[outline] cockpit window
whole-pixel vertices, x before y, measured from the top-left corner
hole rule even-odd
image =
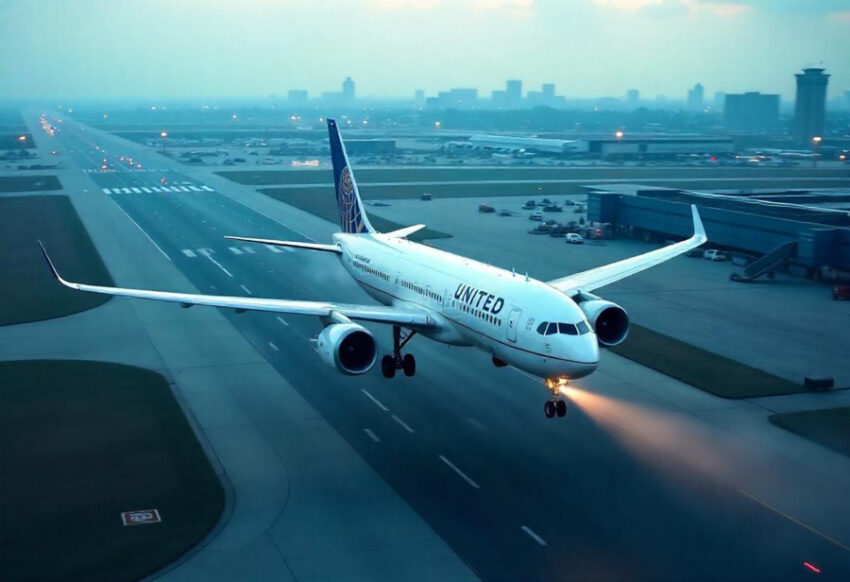
[[[548,322],[541,322],[537,329],[537,333],[544,335],[546,331],[547,325],[548,327]]]
[[[578,335],[578,330],[574,324],[564,323],[558,323],[559,333],[563,334],[572,335]]]
[[[576,324],[578,331],[582,336],[590,331],[589,325],[586,322],[582,320]]]
[[[558,333],[558,324],[553,322],[551,324],[550,322],[545,333],[545,335],[552,335]]]

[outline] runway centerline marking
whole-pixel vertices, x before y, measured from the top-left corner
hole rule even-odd
[[[389,409],[381,402],[369,392],[365,389],[361,389],[362,392],[380,408],[385,412],[389,412]]]
[[[172,261],[168,254],[161,248],[135,220],[118,204],[118,207],[125,215],[148,239],[167,260]]]
[[[375,442],[377,443],[381,442],[379,437],[370,429],[368,428],[363,428],[364,432]]]
[[[811,526],[769,504],[763,500],[738,488],[739,493],[753,501],[772,511],[816,535],[843,550],[850,552],[850,547],[835,539],[823,533]]]
[[[254,294],[243,284],[240,285],[240,286],[247,294],[252,295]]]
[[[540,545],[545,547],[547,544],[543,538],[542,538],[527,526],[523,525],[520,529],[523,531],[536,542]]]
[[[291,327],[290,326],[282,317],[278,316],[276,316],[276,319],[283,325],[287,327]]]
[[[415,432],[413,429],[397,416],[394,414],[390,416],[400,425],[406,430],[410,433],[412,434]]]
[[[438,458],[442,461],[453,470],[465,481],[472,487],[476,489],[480,489],[480,486],[472,479],[468,476],[448,459],[444,455],[440,454]]]
[[[198,252],[207,258],[221,270],[230,277],[232,278],[233,274],[231,273],[222,265],[213,258],[212,258],[210,249],[198,249]]]

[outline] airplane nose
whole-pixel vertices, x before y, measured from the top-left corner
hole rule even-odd
[[[599,359],[599,346],[595,334],[588,334],[583,336],[582,357],[582,362],[589,362],[598,363]],[[592,367],[595,369],[595,365]]]

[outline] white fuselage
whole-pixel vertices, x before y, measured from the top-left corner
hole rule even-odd
[[[454,345],[475,346],[501,360],[533,374],[548,378],[580,378],[594,372],[599,362],[598,341],[583,312],[574,301],[559,291],[539,281],[457,255],[401,239],[381,235],[334,234],[334,240],[342,250],[341,260],[344,267],[369,295],[385,305],[410,305],[428,312],[440,325],[416,330],[437,341]],[[545,322],[562,323],[561,330],[570,329],[570,334],[541,331]]]

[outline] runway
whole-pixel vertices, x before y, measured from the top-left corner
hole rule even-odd
[[[544,419],[541,408],[546,395],[538,381],[510,369],[495,369],[485,355],[468,349],[449,348],[418,337],[409,344],[419,363],[416,377],[384,380],[377,369],[362,377],[344,377],[320,362],[309,341],[320,329],[316,319],[266,314],[225,312],[226,317],[443,540],[484,580],[576,580],[810,579],[818,569],[820,579],[846,579],[850,570],[850,551],[840,536],[782,510],[755,493],[729,482],[733,467],[762,451],[736,441],[734,453],[720,441],[714,450],[702,420],[654,398],[652,392],[628,393],[627,382],[657,382],[657,375],[643,370],[637,378],[624,378],[638,367],[607,356],[596,374],[578,384],[567,419],[555,421]],[[158,250],[163,261],[169,260],[203,293],[371,303],[330,255],[227,242],[225,234],[305,241],[311,235],[295,224],[283,225],[176,169],[177,165],[137,145],[115,138],[113,143],[100,145],[111,157],[117,148],[133,150],[151,171],[120,171],[89,174],[98,188],[81,195],[109,197]],[[68,123],[58,139],[82,170],[99,167],[102,156],[78,125]],[[246,396],[261,408],[274,409],[274,393],[255,393],[245,385]],[[699,394],[689,398],[740,413],[741,406]],[[384,352],[389,349],[390,328],[370,325]],[[310,450],[311,444],[280,440],[275,446]],[[268,439],[276,441],[275,424],[264,425]],[[679,431],[657,433],[668,422]],[[789,466],[772,467],[783,477]],[[365,508],[351,508],[352,520]],[[278,543],[304,543],[292,537]],[[175,321],[183,314],[175,305]]]

